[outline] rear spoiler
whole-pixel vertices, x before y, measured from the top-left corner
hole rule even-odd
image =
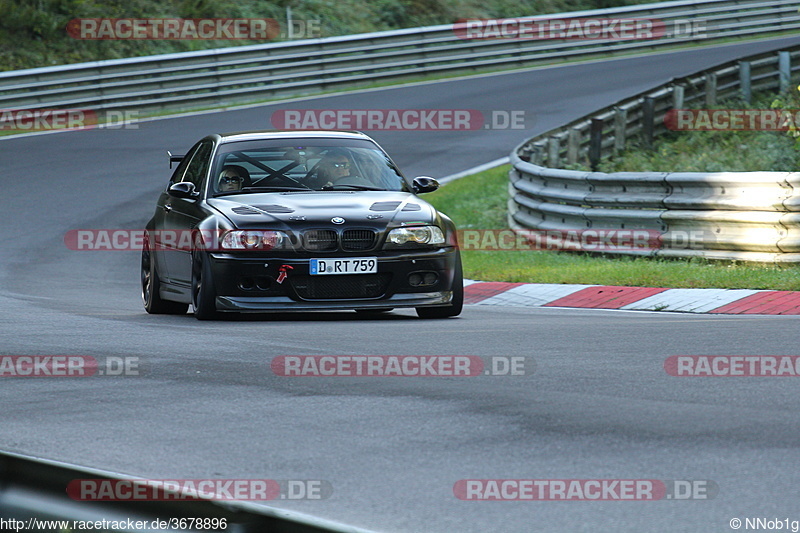
[[[184,155],[173,155],[168,149],[167,152],[169,160],[169,164],[170,162],[169,168],[172,169],[173,163],[180,163],[184,157]]]

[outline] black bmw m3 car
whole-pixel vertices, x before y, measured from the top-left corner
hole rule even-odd
[[[149,313],[185,314],[191,304],[197,319],[212,319],[222,312],[272,312],[351,309],[362,312],[382,312],[397,308],[415,308],[419,318],[444,318],[461,314],[463,299],[462,267],[454,223],[417,195],[438,189],[438,182],[428,176],[407,180],[375,141],[359,132],[305,131],[280,132],[268,131],[208,135],[194,145],[185,155],[169,157],[179,164],[158,200],[154,215],[147,225],[141,260],[141,277],[144,306]]]

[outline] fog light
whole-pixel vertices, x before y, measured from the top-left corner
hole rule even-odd
[[[411,273],[408,277],[409,284],[414,287],[427,286],[435,285],[438,281],[438,275],[436,272],[428,271],[426,272],[417,272]]]

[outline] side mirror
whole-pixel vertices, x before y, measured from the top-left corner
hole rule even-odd
[[[195,198],[199,196],[199,192],[196,191],[194,183],[190,182],[180,182],[174,184],[170,186],[167,192],[169,196],[176,198],[187,198],[185,199]]]
[[[424,176],[420,176],[413,179],[412,183],[415,193],[426,193],[436,191],[439,187],[439,182],[435,179],[431,177]]]

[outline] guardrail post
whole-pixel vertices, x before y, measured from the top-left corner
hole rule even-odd
[[[589,160],[592,171],[597,171],[601,157],[602,141],[602,136],[604,123],[602,119],[596,118],[592,118],[590,128]]]
[[[739,76],[741,99],[748,104],[751,103],[752,98],[751,81],[751,65],[750,61],[739,61]]]
[[[790,52],[786,51],[780,51],[778,54],[779,86],[779,92],[784,93],[789,90],[791,77],[791,61]]]
[[[615,152],[620,152],[624,150],[626,145],[627,121],[627,109],[623,108],[615,107],[614,116],[614,148]]]
[[[685,86],[677,84],[673,86],[673,109],[683,109],[685,97]]]
[[[717,82],[717,77],[716,73],[712,72],[706,72],[705,77],[705,102],[707,106],[712,106],[716,104]]]
[[[533,164],[543,166],[544,160],[545,145],[542,143],[534,143],[531,152],[529,161]]]
[[[654,138],[655,118],[655,98],[647,96],[643,100],[642,108],[643,116],[643,128],[644,140],[647,147],[652,147]]]
[[[574,166],[578,161],[580,145],[581,133],[580,129],[574,127],[569,129],[567,148],[567,163]]]
[[[560,161],[560,139],[556,136],[551,136],[548,140],[548,145],[547,166],[550,168],[555,168],[559,167]]]

